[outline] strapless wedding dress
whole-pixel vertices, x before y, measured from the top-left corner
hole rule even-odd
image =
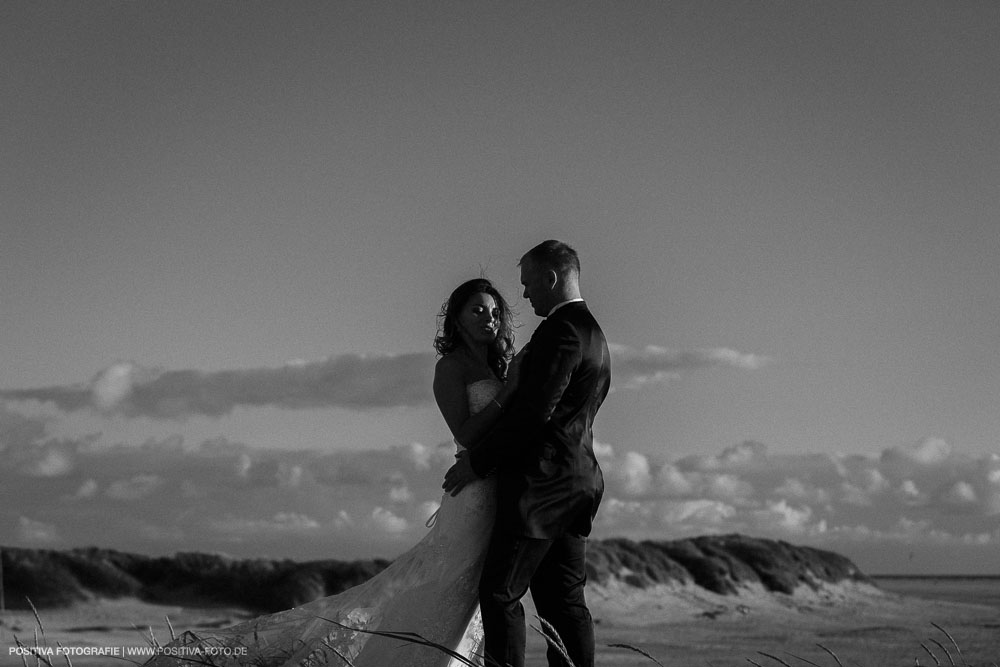
[[[487,478],[470,483],[455,498],[445,494],[432,527],[423,539],[369,581],[335,595],[224,629],[196,633],[186,632],[145,665],[155,667],[205,664],[209,658],[216,665],[267,667],[311,667],[321,665],[367,667],[458,667],[465,664],[437,649],[366,633],[358,630],[414,633],[452,650],[479,666],[482,662],[483,633],[478,604],[478,584],[495,517],[495,479]],[[481,380],[466,386],[470,413],[484,409],[503,386],[499,380]],[[194,653],[200,647],[210,652],[200,656]]]

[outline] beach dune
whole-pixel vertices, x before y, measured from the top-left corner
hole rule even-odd
[[[1000,609],[987,603],[1000,599],[1000,580],[985,580],[971,590],[984,591],[979,605],[974,595],[942,596],[943,589],[910,581],[903,596],[861,572],[849,559],[831,552],[741,535],[726,535],[665,542],[610,540],[592,542],[587,594],[597,626],[599,665],[654,665],[638,648],[666,665],[706,665],[769,664],[764,652],[788,661],[790,655],[822,665],[853,664],[873,667],[935,663],[921,644],[935,652],[942,665],[950,662],[936,642],[958,655],[946,632],[961,646],[962,658],[972,665],[1000,664]],[[373,575],[389,561],[245,561],[207,554],[179,554],[171,558],[156,558],[101,549],[45,551],[3,549],[7,611],[0,618],[0,665],[22,663],[14,651],[14,636],[30,646],[41,629],[26,599],[33,601],[45,631],[39,645],[73,647],[73,667],[95,666],[145,658],[126,653],[169,641],[172,632],[223,627],[273,609],[337,592]],[[545,644],[540,634],[529,630],[529,665],[545,665]],[[529,598],[526,612],[531,626],[539,627]]]

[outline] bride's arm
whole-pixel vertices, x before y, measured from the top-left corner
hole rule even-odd
[[[464,370],[461,363],[447,356],[441,358],[436,364],[433,386],[434,397],[440,410],[456,441],[463,446],[468,447],[472,446],[490,430],[503,412],[503,408],[514,387],[507,384],[485,408],[474,414],[469,413]]]

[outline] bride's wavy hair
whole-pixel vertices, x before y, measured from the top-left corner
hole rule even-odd
[[[445,355],[455,351],[464,344],[457,327],[457,320],[462,309],[473,295],[483,293],[492,297],[499,312],[497,336],[488,349],[488,365],[500,379],[505,379],[508,362],[513,357],[514,343],[514,333],[513,312],[504,298],[488,279],[479,278],[467,281],[458,286],[444,303],[438,315],[438,333],[434,341],[434,346],[439,355]]]

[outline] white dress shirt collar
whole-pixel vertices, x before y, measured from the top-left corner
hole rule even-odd
[[[566,305],[572,303],[578,302],[582,302],[585,300],[582,298],[574,298],[560,303],[554,306],[549,312],[546,317],[552,316],[557,310]]]

